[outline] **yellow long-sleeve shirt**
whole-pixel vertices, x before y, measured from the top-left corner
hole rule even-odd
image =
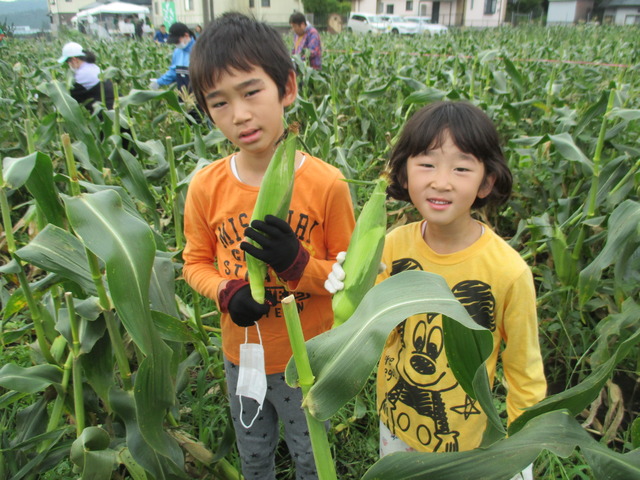
[[[493,351],[487,362],[489,378],[493,383],[499,354],[508,388],[507,401],[508,420],[513,421],[524,409],[543,399],[546,393],[546,384],[539,345],[535,290],[530,269],[515,250],[486,226],[482,235],[475,243],[459,252],[443,255],[435,253],[422,238],[422,221],[396,228],[387,235],[382,261],[388,266],[378,281],[405,270],[419,269],[443,276],[451,290],[476,322],[490,329],[493,334]],[[377,379],[377,399],[380,418],[393,434],[418,451],[463,451],[473,449],[480,444],[487,419],[479,404],[467,396],[456,380],[448,365],[444,348],[441,314],[422,314],[413,316],[401,323],[388,337],[379,365]]]

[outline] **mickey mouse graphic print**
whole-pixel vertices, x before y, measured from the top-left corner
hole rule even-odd
[[[499,357],[503,365],[504,381],[507,387],[507,410],[509,423],[521,414],[523,409],[544,399],[546,386],[539,346],[535,293],[531,271],[516,251],[485,225],[483,235],[468,248],[451,254],[442,255],[435,252],[422,240],[422,221],[397,228],[387,235],[382,261],[388,268],[377,280],[408,270],[423,270],[443,276],[456,298],[463,304],[474,321],[493,332],[493,351],[487,362],[489,378],[493,382]],[[377,378],[377,406],[381,420],[393,434],[417,451],[446,452],[471,450],[480,444],[487,419],[479,404],[463,391],[447,363],[441,314],[426,313],[409,317],[389,335],[379,363]]]

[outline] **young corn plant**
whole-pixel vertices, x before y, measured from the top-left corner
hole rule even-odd
[[[286,138],[279,143],[273,155],[262,180],[251,220],[264,220],[266,215],[274,215],[282,219],[287,217],[293,191],[295,168],[295,161],[298,131],[296,126],[290,130]],[[252,297],[258,303],[264,304],[265,300],[265,291],[264,282],[267,275],[267,264],[247,253],[246,260]]]

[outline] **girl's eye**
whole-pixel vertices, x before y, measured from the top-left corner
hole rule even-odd
[[[260,91],[258,90],[251,90],[246,93],[246,96],[252,96],[258,93]]]
[[[225,105],[226,105],[226,102],[220,101],[222,102],[217,102],[210,105],[210,108],[215,109],[220,108]]]
[[[455,171],[462,172],[469,172],[470,170],[470,169],[463,167],[457,167],[456,166]]]

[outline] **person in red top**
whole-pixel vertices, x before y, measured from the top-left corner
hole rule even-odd
[[[320,37],[318,31],[311,25],[307,23],[305,15],[299,12],[295,12],[290,16],[289,23],[294,32],[294,46],[292,50],[292,54],[301,56],[304,61],[308,58],[310,66],[316,70],[321,70],[322,58],[322,47]]]
[[[348,187],[338,169],[305,152],[296,151],[294,188],[287,220],[267,215],[264,221],[250,221],[262,179],[277,145],[285,131],[283,120],[285,108],[293,104],[297,95],[296,75],[287,49],[280,35],[272,27],[238,13],[226,13],[207,26],[193,48],[189,69],[192,88],[199,104],[216,126],[237,148],[236,153],[214,162],[194,174],[189,186],[184,213],[186,244],[183,254],[185,280],[198,292],[216,301],[221,313],[222,342],[230,405],[243,472],[246,478],[275,479],[275,452],[279,438],[279,421],[283,422],[286,441],[296,466],[297,478],[318,478],[304,414],[300,389],[289,388],[284,379],[284,372],[291,350],[280,301],[292,292],[295,296],[306,340],[329,329],[333,320],[330,296],[323,285],[338,252],[346,249],[355,224],[352,203]],[[264,404],[260,411],[252,400],[241,402],[237,392],[242,368],[240,349],[244,343],[262,344],[266,377]],[[260,304],[253,300],[249,288],[245,252],[261,258],[270,267],[265,284],[267,303]],[[251,237],[261,248],[257,249],[244,240]]]

